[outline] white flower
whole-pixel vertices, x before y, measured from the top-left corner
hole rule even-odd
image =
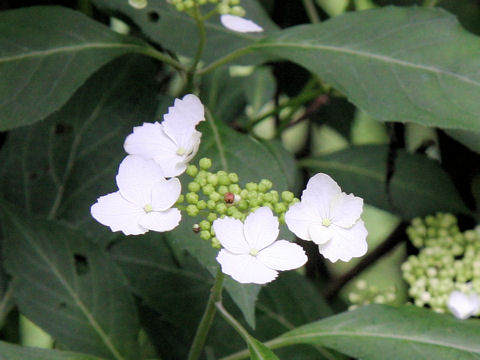
[[[126,235],[136,235],[143,234],[150,230],[162,232],[171,230],[179,224],[181,217],[180,211],[172,207],[179,197],[181,190],[180,181],[176,178],[166,180],[160,167],[151,160],[147,160],[138,156],[130,155],[125,158],[120,165],[116,180],[119,191],[100,197],[91,208],[91,214],[100,223],[110,227],[112,231],[121,231]]]
[[[247,217],[244,224],[239,220],[228,217],[214,221],[213,226],[216,236],[223,247],[217,257],[217,261],[221,264],[222,272],[229,275],[235,280],[241,283],[249,283],[264,284],[276,279],[279,270],[292,270],[305,264],[307,258],[302,248],[298,245],[285,240],[275,241],[279,233],[279,221],[268,207],[261,207]]]
[[[173,107],[169,107],[168,113],[164,115],[164,120],[160,123],[145,123],[141,126],[135,127],[133,133],[126,137],[124,148],[127,153],[134,155],[139,155],[147,159],[153,159],[162,169],[165,177],[173,177],[182,174],[186,169],[188,162],[194,157],[198,150],[200,143],[201,133],[195,130],[195,126],[200,122],[204,120],[204,108],[198,97],[192,94],[184,95],[183,99],[176,99]]]
[[[368,246],[366,240],[368,234],[363,222],[360,218],[363,209],[363,199],[343,192],[335,181],[328,175],[320,173],[311,178],[302,194],[301,201],[291,206],[285,215],[285,220],[288,228],[300,238],[306,240],[310,240],[318,244],[320,253],[334,263],[338,260],[347,261],[354,257],[359,257],[365,254]]]
[[[263,28],[254,22],[250,20],[234,15],[225,14],[220,17],[222,25],[229,29],[233,31],[245,33],[250,32],[262,32]]]
[[[450,294],[447,305],[452,314],[459,319],[466,319],[470,317],[478,314],[480,310],[480,298],[477,294],[473,293],[469,295],[459,291],[454,291]]]

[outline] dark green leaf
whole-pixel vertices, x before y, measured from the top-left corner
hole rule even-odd
[[[148,46],[142,42],[116,33],[80,13],[61,7],[29,7],[0,13],[0,49],[0,96],[2,100],[0,107],[0,130],[10,129],[38,121],[60,108],[82,84],[86,79],[102,66],[116,57],[127,53],[144,51]]]
[[[480,132],[461,130],[447,130],[446,133],[454,139],[467,147],[471,150],[475,152],[480,153]]]
[[[300,26],[284,30],[260,43],[253,45],[253,49],[290,60],[303,66],[347,95],[352,102],[378,120],[387,121],[413,121],[424,125],[472,130],[480,130],[478,115],[480,111],[480,74],[477,70],[480,59],[478,51],[478,38],[462,29],[454,16],[439,8],[403,8],[387,7],[373,10],[347,13],[320,24]]]
[[[244,91],[248,104],[251,108],[251,116],[257,116],[265,105],[272,100],[275,93],[276,85],[276,81],[269,67],[257,67],[254,72],[244,83]]]
[[[381,305],[370,305],[306,325],[289,332],[272,341],[272,347],[277,347],[300,343],[326,346],[356,358],[368,360],[401,359],[417,360],[432,359],[446,360],[453,359],[463,360],[480,359],[480,320],[457,320],[451,315],[436,314],[430,310],[413,306],[404,306],[397,308]]]
[[[0,360],[99,360],[101,359],[88,355],[82,354],[63,351],[31,348],[23,347],[15,345],[0,341]]]
[[[193,58],[197,50],[199,37],[197,27],[194,19],[183,12],[178,12],[173,5],[164,0],[149,0],[147,8],[140,10],[136,9],[129,5],[127,1],[119,0],[93,0],[93,3],[103,10],[116,15],[122,14],[130,19],[150,39],[177,54]],[[259,39],[262,35],[235,32],[227,29],[220,24],[218,14],[208,20],[205,25],[206,31],[206,42],[202,60],[209,62],[216,60],[236,50],[249,45]],[[278,28],[268,17],[256,0],[245,0],[240,4],[247,12],[247,18],[251,19],[262,26],[265,31],[265,35]],[[266,57],[256,54],[237,61],[243,63],[261,62]]]
[[[469,213],[448,175],[442,169],[438,163],[419,154],[409,154],[399,150],[395,163],[395,170],[389,187],[390,195],[386,191],[386,183],[385,185],[388,146],[378,145],[368,145],[364,146],[356,146],[325,156],[305,160],[301,163],[313,173],[324,172],[332,176],[339,184],[345,192],[352,193],[365,199],[365,202],[375,206],[395,213],[407,220],[417,216],[423,216],[441,211],[457,213]]]
[[[7,199],[33,212],[63,219],[76,226],[81,227],[83,231],[93,236],[111,237],[112,233],[108,229],[94,221],[90,214],[90,207],[98,197],[116,190],[115,177],[119,164],[125,155],[123,148],[124,139],[132,130],[133,126],[154,120],[156,104],[155,84],[152,80],[157,69],[147,58],[132,56],[117,60],[94,75],[70,100],[61,110],[42,122],[29,127],[12,131],[0,154],[0,188]]]
[[[81,351],[116,360],[138,359],[138,339],[139,327],[136,308],[123,276],[114,263],[95,245],[81,233],[57,222],[41,220],[2,202],[0,206],[4,236],[4,252],[6,269],[14,278],[14,297],[21,312],[49,333],[60,343],[75,351]]]

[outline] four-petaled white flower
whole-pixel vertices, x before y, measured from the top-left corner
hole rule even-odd
[[[222,25],[228,29],[233,31],[245,33],[252,32],[262,32],[263,28],[254,22],[248,19],[243,18],[235,15],[223,14],[220,18]]]
[[[126,235],[136,235],[143,234],[150,230],[162,232],[171,230],[179,224],[181,217],[180,211],[172,207],[179,197],[181,190],[180,181],[176,178],[166,180],[160,167],[153,161],[134,155],[130,155],[125,158],[120,165],[116,180],[119,191],[100,197],[91,208],[91,214],[100,223],[110,227],[112,231],[121,231]]]
[[[276,279],[279,270],[292,270],[304,265],[307,260],[304,250],[298,245],[285,240],[276,240],[279,233],[279,221],[268,207],[261,207],[247,217],[244,224],[239,220],[228,217],[214,221],[213,226],[216,236],[223,248],[218,254],[217,261],[221,264],[222,272],[229,275],[235,280],[241,283],[249,283],[264,284]]]
[[[145,123],[141,126],[135,127],[133,133],[128,136],[125,141],[124,146],[126,152],[133,155],[139,155],[147,159],[153,159],[162,169],[165,177],[172,177],[180,175],[186,170],[187,164],[196,154],[200,143],[201,133],[195,130],[196,125],[200,122],[204,120],[204,108],[198,97],[192,94],[188,94],[181,99],[176,99],[173,107],[169,107],[168,113],[164,115],[164,120],[160,123]]]
[[[368,234],[363,222],[360,218],[363,209],[363,199],[343,192],[336,182],[328,175],[320,173],[311,178],[302,194],[301,201],[291,206],[285,215],[285,220],[288,228],[300,238],[306,240],[310,240],[319,245],[319,250],[322,255],[334,263],[338,260],[347,261],[354,257],[359,257],[365,254],[368,246],[366,240]]]
[[[473,293],[468,295],[460,291],[454,291],[450,294],[447,305],[452,314],[459,319],[466,319],[472,316],[478,315],[480,311],[480,298],[477,294]]]

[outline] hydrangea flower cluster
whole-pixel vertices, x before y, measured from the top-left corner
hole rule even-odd
[[[181,220],[181,209],[191,216],[203,216],[203,220],[192,229],[203,239],[211,241],[214,247],[220,248],[217,259],[224,273],[241,283],[263,284],[274,280],[280,271],[295,269],[304,265],[307,260],[304,250],[298,245],[285,240],[277,240],[280,223],[285,223],[299,237],[319,244],[321,253],[332,261],[340,260],[347,261],[366,252],[366,230],[360,217],[363,205],[363,199],[343,193],[335,181],[325,174],[318,174],[310,179],[300,201],[289,191],[279,192],[273,189],[271,180],[263,179],[258,183],[251,182],[240,187],[238,174],[221,171],[211,172],[212,162],[209,158],[201,158],[197,166],[188,164],[198,151],[202,134],[196,130],[197,124],[204,120],[204,107],[195,95],[189,94],[175,101],[163,118],[162,122],[148,123],[135,127],[124,143],[124,148],[129,155],[121,162],[116,179],[118,191],[100,197],[91,208],[92,216],[103,225],[109,226],[112,231],[121,231],[126,235],[139,235],[151,230],[160,232],[173,230]],[[185,172],[193,179],[188,184],[188,193],[181,195],[181,183],[176,177]]]
[[[396,299],[396,288],[393,286],[389,287],[386,289],[379,289],[374,285],[370,285],[364,280],[358,280],[355,284],[355,291],[350,292],[348,296],[349,301],[352,305],[349,306],[349,310],[352,310],[360,306],[371,304],[393,304]]]
[[[432,308],[435,312],[443,313],[449,310],[456,316],[460,318],[477,315],[480,305],[477,299],[480,292],[480,233],[474,230],[460,231],[455,215],[439,213],[434,216],[428,216],[424,219],[417,218],[412,221],[410,226],[407,230],[407,234],[414,245],[420,249],[418,255],[411,255],[402,266],[403,277],[410,286],[409,295],[413,298],[415,305],[422,307],[426,306]]]

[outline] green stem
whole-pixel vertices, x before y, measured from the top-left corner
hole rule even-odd
[[[208,73],[212,71],[218,67],[223,65],[235,59],[245,55],[253,51],[255,47],[251,46],[249,46],[242,48],[238,49],[214,62],[196,71],[196,74],[201,75],[207,74]]]
[[[167,55],[151,47],[148,47],[141,50],[140,53],[146,55],[163,62],[171,66],[177,70],[182,71],[187,71],[187,70],[184,65],[181,64],[181,63]]]
[[[226,310],[221,302],[217,302],[215,305],[216,307],[219,311],[221,315],[237,332],[248,344],[250,341],[250,335],[244,327]]]
[[[206,32],[205,28],[204,21],[199,10],[197,2],[195,5],[193,15],[194,19],[195,19],[198,30],[199,36],[199,41],[196,53],[192,64],[190,68],[188,69],[187,78],[186,92],[192,92],[194,87],[194,77],[196,73],[196,70],[204,51],[206,40]]]
[[[218,267],[217,273],[214,284],[213,284],[208,302],[201,320],[199,324],[192,344],[188,356],[188,360],[197,360],[200,356],[205,344],[207,337],[209,331],[213,321],[215,315],[216,309],[216,303],[221,302],[221,297],[224,275]]]
[[[315,7],[315,5],[312,0],[303,0],[303,4],[308,17],[310,18],[311,23],[315,24],[320,23],[320,18]]]

